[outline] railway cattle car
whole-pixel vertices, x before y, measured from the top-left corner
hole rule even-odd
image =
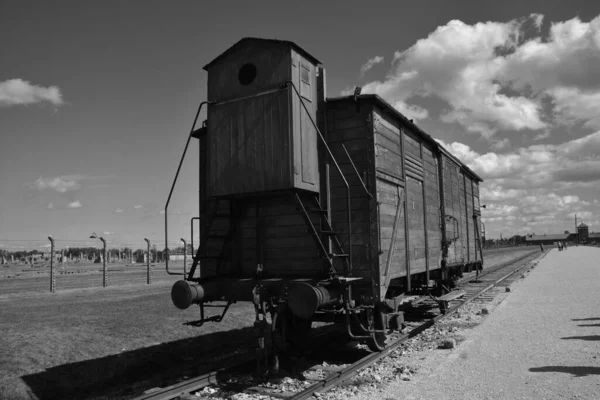
[[[200,241],[190,272],[172,286],[172,302],[182,310],[195,303],[200,306],[201,323],[220,320],[234,301],[254,302],[258,331],[273,330],[278,341],[296,343],[306,338],[313,320],[345,323],[349,337],[366,342],[375,350],[383,350],[387,333],[398,326],[409,299],[446,295],[462,272],[483,267],[480,239],[479,177],[412,122],[377,95],[368,94],[326,99],[325,71],[317,59],[290,41],[244,38],[207,65],[208,81],[207,120],[189,136],[198,139],[200,150]],[[223,307],[223,315],[206,318],[203,311],[208,302]]]

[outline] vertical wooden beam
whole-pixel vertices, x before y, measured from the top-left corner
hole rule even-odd
[[[396,186],[397,190],[397,195],[398,201],[396,213],[394,221],[393,228],[385,271],[384,273],[385,279],[381,288],[382,292],[386,291],[391,279],[390,278],[390,269],[395,248],[395,245],[398,228],[398,224],[403,215],[404,211],[404,206],[406,203],[404,199],[405,197],[405,190],[400,188],[399,186]],[[385,292],[383,295],[385,296]]]
[[[440,209],[439,212],[440,222],[439,220],[442,237],[442,258],[447,257],[447,245],[445,245],[447,240],[446,223],[445,219],[446,215],[445,204],[444,181],[443,166],[444,168],[443,155],[441,152],[436,159],[438,162],[437,168],[438,172],[439,192]]]
[[[423,202],[424,224],[424,231],[425,251],[426,271],[426,275],[427,287],[429,284],[430,271],[429,258],[429,251],[428,232],[427,221],[428,223],[427,212],[426,184],[426,176],[425,161],[423,155],[423,144],[424,143],[420,142],[420,147],[421,157],[423,168],[423,188],[422,192]]]
[[[476,216],[475,205],[474,198],[475,200],[474,187],[473,180],[469,179],[469,180],[471,187],[471,199],[473,214],[471,217],[473,222],[474,236],[474,258],[477,262],[478,258],[477,253],[477,242],[479,235],[477,232],[478,230],[477,221],[475,217]]]
[[[461,174],[463,175],[464,199],[465,199],[465,205],[464,209],[465,213],[466,228],[467,247],[466,245],[467,253],[467,262],[471,261],[470,258],[471,258],[470,253],[470,245],[469,224],[468,205],[467,199],[466,180],[467,180],[465,174]]]
[[[371,105],[368,110],[365,120],[366,124],[365,131],[365,157],[367,164],[364,181],[367,188],[373,197],[369,199],[369,250],[368,258],[370,263],[374,297],[379,301],[384,300],[387,289],[382,287],[380,271],[380,256],[381,252],[380,243],[380,221],[376,172],[375,125],[375,116],[374,109]]]
[[[407,292],[411,292],[411,278],[410,274],[411,270],[410,260],[411,260],[410,250],[409,229],[408,206],[408,201],[404,201],[404,206],[405,228],[405,242],[406,264],[406,273],[407,271],[406,280],[406,288]],[[404,130],[400,127],[400,147],[402,163],[402,174],[405,186],[404,190],[408,195],[408,183],[406,173],[405,150],[404,134]],[[408,198],[407,195],[404,197]]]

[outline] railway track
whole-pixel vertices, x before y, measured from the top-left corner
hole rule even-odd
[[[409,339],[418,335],[451,315],[466,305],[472,302],[482,305],[493,301],[497,294],[500,287],[507,287],[514,281],[521,278],[521,271],[528,269],[537,264],[548,252],[541,254],[537,253],[529,254],[481,274],[475,278],[474,274],[463,278],[460,282],[460,289],[465,291],[464,298],[450,301],[445,314],[439,313],[404,334],[396,335],[383,351],[376,353],[371,353],[348,365],[338,366],[329,366],[326,372],[321,372],[324,376],[303,380],[303,389],[294,391],[257,385],[247,381],[234,380],[232,385],[230,377],[235,375],[236,371],[241,371],[252,367],[256,361],[245,359],[234,365],[195,377],[164,388],[158,388],[147,392],[143,395],[135,398],[135,400],[155,400],[211,398],[213,394],[219,398],[227,398],[234,392],[269,396],[276,398],[294,400],[308,399],[317,393],[326,391],[350,379],[361,370],[374,364],[396,350]],[[191,394],[204,390],[196,395]],[[432,308],[435,304],[429,304]]]

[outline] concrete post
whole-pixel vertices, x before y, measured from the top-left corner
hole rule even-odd
[[[150,242],[147,238],[143,239],[147,242],[147,284],[151,284],[151,278],[150,259]]]
[[[107,275],[106,256],[106,243],[105,239],[101,237],[100,239],[103,243],[103,287],[107,287]]]
[[[50,270],[50,290],[53,294],[55,291],[55,284],[54,263],[54,242],[53,238],[50,236],[47,238],[49,239],[51,243]]]

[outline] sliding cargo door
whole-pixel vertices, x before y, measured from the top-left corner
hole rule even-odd
[[[424,145],[423,150],[424,185],[425,193],[425,212],[426,234],[428,253],[427,261],[429,265],[429,270],[438,268],[441,260],[442,236],[442,232],[440,226],[440,202],[439,189],[438,166],[438,161],[429,147]]]
[[[447,261],[449,265],[460,264],[464,262],[464,257],[466,249],[466,221],[464,221],[465,210],[464,197],[464,180],[461,184],[459,177],[459,168],[457,164],[444,155],[442,159],[443,188],[444,196],[445,233],[448,243],[448,252]],[[465,241],[465,248],[463,248],[463,237]]]
[[[408,271],[408,266],[406,260],[406,232],[404,205],[406,198],[405,190],[399,182],[382,174],[377,177],[377,199],[379,206],[379,237],[381,254],[379,258],[379,269],[382,280],[386,277],[388,282],[392,279],[406,276]],[[382,298],[385,294],[385,282],[381,282]]]
[[[410,261],[410,275],[418,273],[426,272],[427,268],[426,263],[426,256],[425,225],[424,206],[423,202],[424,196],[424,190],[422,181],[406,176],[407,200],[408,241],[409,245],[408,254]]]

